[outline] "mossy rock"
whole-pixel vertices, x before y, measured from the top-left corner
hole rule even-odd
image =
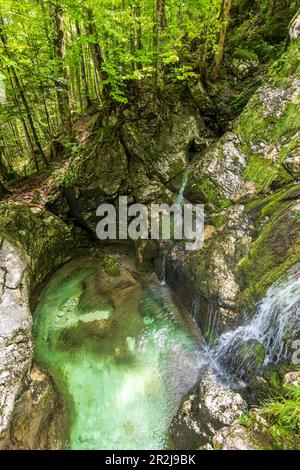
[[[290,201],[287,196],[292,197],[292,190],[285,194],[286,200],[281,193],[281,198],[269,200],[268,204],[261,206],[260,211],[261,218],[258,217],[258,226],[262,218],[269,218],[263,229],[259,232],[259,236],[252,244],[248,255],[241,259],[236,268],[236,274],[243,289],[244,289],[240,299],[241,304],[254,307],[256,303],[264,294],[267,288],[285,274],[288,269],[300,261],[300,200]]]
[[[118,263],[114,258],[108,256],[104,258],[103,265],[105,272],[110,276],[115,277],[119,277],[120,275],[120,271]]]

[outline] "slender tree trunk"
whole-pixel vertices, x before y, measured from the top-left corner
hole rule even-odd
[[[80,63],[81,79],[83,87],[84,93],[84,100],[85,98],[87,108],[91,107],[91,100],[90,98],[88,85],[86,72],[85,65],[83,50],[81,43],[80,45],[79,53],[80,55]],[[75,23],[76,31],[79,41],[81,38],[81,31],[79,21],[78,23],[78,19]]]
[[[230,19],[230,13],[232,2],[232,0],[222,0],[220,15],[221,29],[219,36],[218,42],[217,49],[214,59],[214,63],[211,75],[213,80],[216,81],[218,78],[222,63],[223,59],[225,42],[227,32]]]
[[[137,29],[136,48],[139,51],[141,51],[143,46],[142,43],[142,31],[141,14],[142,16],[141,7],[141,1],[139,0],[137,0],[135,8],[135,14],[137,19],[138,25]]]
[[[34,143],[38,153],[39,153],[42,158],[43,162],[47,165],[48,165],[48,161],[46,156],[42,148],[38,135],[37,131],[34,124],[30,108],[29,107],[26,96],[21,85],[18,77],[14,69],[15,68],[11,68],[12,74],[18,90],[26,113],[26,115],[33,138]]]
[[[58,63],[58,77],[55,84],[56,88],[59,111],[62,123],[65,127],[69,136],[72,136],[72,121],[70,107],[70,102],[68,78],[67,70],[64,65],[65,47],[63,24],[63,10],[61,5],[55,4],[52,9],[52,15],[54,31],[54,47],[56,56]]]
[[[0,199],[4,197],[7,193],[8,192],[6,188],[0,178]]]
[[[161,85],[163,81],[164,67],[163,60],[162,62],[161,56],[162,36],[165,29],[166,21],[165,0],[156,0],[155,18],[154,27],[154,48],[156,52],[156,70],[155,79],[156,85]]]
[[[108,78],[107,74],[103,70],[103,61],[104,63],[102,52],[99,44],[97,40],[97,33],[95,27],[95,22],[92,9],[88,8],[86,11],[87,24],[86,25],[86,34],[91,37],[93,37],[93,41],[88,43],[89,44],[96,73],[97,76],[99,76],[102,84]],[[105,100],[109,100],[109,89],[107,85],[102,85],[102,94]]]

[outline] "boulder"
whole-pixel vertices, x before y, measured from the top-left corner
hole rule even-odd
[[[151,172],[154,177],[158,177],[165,184],[184,170],[187,162],[189,149],[194,146],[207,131],[194,103],[186,94],[183,89],[184,96],[178,96],[178,89],[175,93],[171,88],[166,89],[162,96],[159,96],[148,87],[135,88],[134,96],[124,113],[124,121],[121,131],[121,140],[128,154],[134,160],[141,162],[147,171]]]
[[[29,376],[16,403],[11,421],[10,438],[7,448],[19,450],[59,450],[66,449],[67,445],[68,416],[63,403],[51,379],[45,372],[34,366],[31,371]]]

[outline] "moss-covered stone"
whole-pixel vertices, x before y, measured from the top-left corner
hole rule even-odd
[[[109,276],[116,277],[120,276],[120,271],[118,263],[114,258],[107,256],[106,256],[103,261],[103,266],[105,271]]]

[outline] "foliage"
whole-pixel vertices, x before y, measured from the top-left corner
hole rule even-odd
[[[1,65],[0,80],[6,83],[6,102],[0,105],[0,164],[0,180],[8,180],[7,175],[15,170],[24,174],[25,168],[33,165],[37,169],[46,164],[49,157],[42,149],[64,132],[67,138],[72,140],[75,117],[92,105],[107,107],[127,104],[128,81],[152,81],[153,85],[163,85],[166,81],[179,82],[207,77],[220,48],[219,37],[224,21],[222,17],[222,0],[163,0],[40,0],[0,0],[0,59]],[[270,48],[275,47],[267,42],[268,34],[267,13],[275,0],[266,0],[250,9],[249,16],[243,0],[234,0],[232,10],[234,27],[229,34],[228,45],[240,57],[257,58],[265,47],[265,56],[270,56]],[[277,22],[273,29],[288,21],[295,12],[288,6],[286,18],[282,18],[282,9],[275,7]]]

